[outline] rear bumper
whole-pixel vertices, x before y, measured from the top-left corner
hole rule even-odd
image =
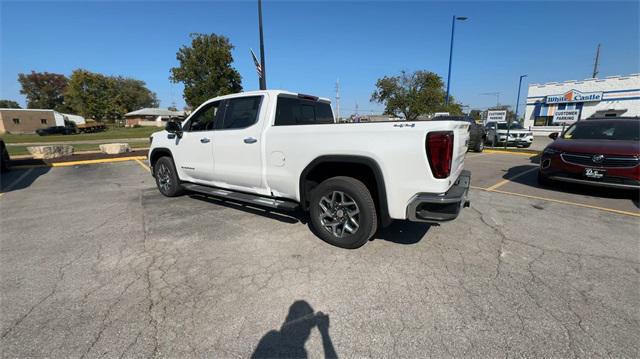
[[[463,207],[469,207],[468,193],[471,176],[471,171],[463,170],[453,186],[445,193],[421,193],[417,194],[411,199],[407,208],[406,218],[411,221],[435,223],[450,221],[456,218]]]

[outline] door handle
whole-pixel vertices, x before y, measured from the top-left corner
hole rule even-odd
[[[202,143],[209,143],[210,141],[210,139],[206,138],[201,138],[200,141]]]
[[[257,141],[258,140],[252,137],[249,137],[244,139],[244,143],[249,144],[256,143]]]

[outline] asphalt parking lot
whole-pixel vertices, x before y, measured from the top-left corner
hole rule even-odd
[[[18,169],[2,177],[0,201],[0,348],[3,357],[271,357],[275,356],[406,357],[640,357],[640,213],[638,199],[629,194],[574,187],[538,188],[535,182],[535,157],[524,155],[487,152],[469,155],[465,166],[473,172],[471,204],[456,221],[440,226],[398,221],[359,250],[346,250],[329,246],[311,234],[301,214],[276,213],[195,195],[169,199],[159,195],[143,161]]]

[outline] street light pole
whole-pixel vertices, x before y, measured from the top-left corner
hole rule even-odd
[[[451,74],[452,60],[453,46],[454,42],[455,24],[456,20],[458,20],[463,21],[467,19],[467,17],[461,16],[462,17],[457,17],[454,15],[452,19],[452,26],[450,46],[450,51],[448,71],[447,82],[447,88],[446,92],[445,105],[449,105],[450,83]]]
[[[518,118],[519,103],[519,99],[520,97],[522,80],[523,78],[528,76],[526,73],[525,75],[521,75],[519,79],[519,83],[516,101],[515,116],[516,122]],[[509,133],[511,124],[511,120],[508,121],[507,132],[507,136],[505,142],[505,150],[507,147],[507,145],[509,137]]]
[[[260,78],[260,90],[267,90],[266,83],[266,69],[265,65],[264,46],[263,34],[262,11],[262,0],[258,0],[258,4],[259,26],[260,48],[260,56],[262,75]]]

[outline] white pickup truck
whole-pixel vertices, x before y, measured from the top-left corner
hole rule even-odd
[[[458,121],[438,121],[351,123],[335,123],[329,99],[277,90],[267,90],[241,93],[213,98],[200,106],[182,123],[168,122],[165,130],[152,134],[149,161],[160,193],[170,197],[180,195],[186,190],[224,198],[228,200],[283,210],[301,209],[309,212],[311,227],[316,235],[327,242],[345,248],[357,248],[373,237],[379,225],[386,226],[394,219],[437,223],[454,219],[468,203],[467,196],[471,173],[462,169],[469,139],[467,122]]]

